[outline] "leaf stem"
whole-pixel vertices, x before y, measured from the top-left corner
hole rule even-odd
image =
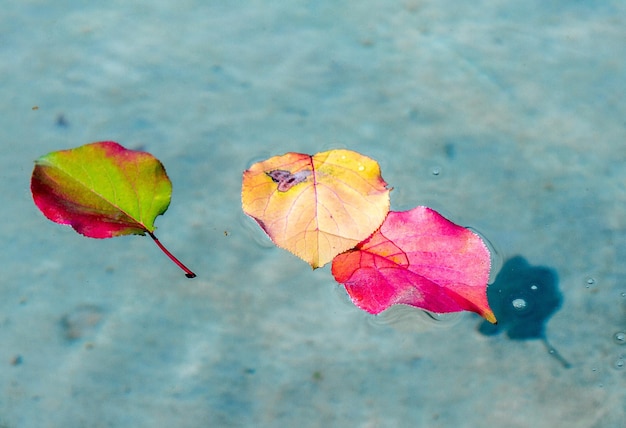
[[[170,253],[153,233],[148,231],[149,236],[150,236],[161,250],[178,266],[184,271],[187,278],[193,278],[197,275],[188,268],[181,262],[171,253]]]

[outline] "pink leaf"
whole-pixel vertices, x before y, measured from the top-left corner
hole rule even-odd
[[[418,207],[404,212],[390,212],[381,226],[374,234],[354,248],[335,257],[332,264],[332,272],[336,280],[344,285],[354,304],[371,314],[377,314],[395,304],[406,304],[439,313],[456,312],[466,310],[477,313],[494,324],[496,319],[488,303],[486,292],[490,268],[490,253],[480,237],[470,230],[454,224],[432,209],[425,207]]]

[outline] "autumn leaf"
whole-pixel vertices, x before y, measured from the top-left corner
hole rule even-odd
[[[379,164],[370,158],[350,150],[331,150],[313,155],[289,153],[256,163],[243,173],[242,204],[245,213],[255,219],[276,245],[289,251],[306,261],[315,269],[331,261],[337,254],[352,248],[376,230],[383,221],[389,209],[389,190],[381,176]]]
[[[149,153],[127,149],[115,142],[107,141],[88,144],[74,149],[52,152],[36,160],[31,182],[31,190],[35,204],[47,218],[57,223],[71,226],[79,233],[90,238],[105,238],[133,234],[143,235],[147,233],[164,252],[192,279],[195,275],[169,252],[154,235],[154,219],[166,211],[171,199],[172,185],[161,162]]]
[[[438,313],[456,312],[465,310],[477,313],[493,324],[497,321],[488,303],[486,291],[490,268],[490,252],[479,236],[470,230],[454,224],[432,209],[425,207],[418,207],[404,212],[390,212],[378,231],[355,248],[335,257],[332,264],[332,272],[336,280],[343,284],[355,305],[372,314],[377,314],[395,304],[406,304]]]

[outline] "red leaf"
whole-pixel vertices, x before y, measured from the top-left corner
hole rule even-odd
[[[404,212],[390,212],[380,228],[369,238],[355,248],[335,257],[332,264],[332,272],[336,280],[343,284],[355,305],[372,314],[377,314],[395,304],[406,304],[439,313],[455,312],[466,310],[478,313],[492,323],[496,322],[494,314],[488,304],[486,291],[490,268],[490,253],[480,237],[470,230],[454,224],[432,209],[425,207],[418,207]]]

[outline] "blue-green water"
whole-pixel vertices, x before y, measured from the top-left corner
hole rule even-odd
[[[626,100],[626,4],[620,1],[382,1],[273,1],[3,2],[0,17],[0,90],[4,106],[0,121],[2,213],[2,280],[0,287],[0,427],[405,427],[496,426],[519,427],[622,427],[626,422],[626,346],[616,333],[626,331]],[[240,209],[241,172],[254,161],[290,151],[313,153],[343,146],[379,160],[385,180],[393,186],[391,208],[398,210],[426,204],[487,237],[497,252],[494,273],[516,254],[555,273],[560,304],[540,328],[571,368],[551,357],[541,340],[482,334],[480,318],[469,313],[436,321],[402,310],[375,318],[353,307],[326,268],[316,271],[288,253],[273,247]],[[46,152],[109,139],[154,153],[165,165],[174,186],[172,205],[156,222],[160,239],[199,275],[190,281],[145,236],[93,241],[43,218],[31,201],[29,181],[34,159]]]

